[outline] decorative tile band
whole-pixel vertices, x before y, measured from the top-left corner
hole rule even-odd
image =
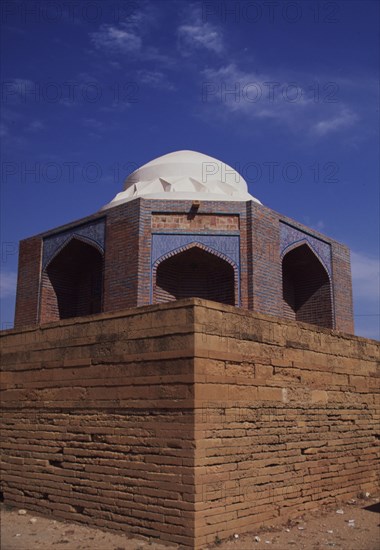
[[[158,260],[166,258],[173,252],[178,251],[178,252],[190,245],[201,245],[211,251],[214,251],[217,256],[223,256],[231,262],[234,266],[237,288],[237,305],[240,305],[240,236],[185,234],[160,234],[152,234],[151,263],[151,303],[152,301],[153,282],[154,276],[153,271],[157,266]]]
[[[170,252],[192,243],[199,243],[222,254],[231,260],[238,268],[240,265],[240,253],[239,236],[213,235],[187,234],[161,234],[152,234],[152,246],[151,265],[153,266],[160,257],[165,255]]]
[[[323,241],[290,225],[280,222],[280,242],[281,256],[283,256],[298,243],[307,242],[311,248],[322,262],[331,277],[332,275],[331,248],[330,244]]]
[[[86,240],[93,243],[98,248],[104,251],[105,233],[105,224],[104,220],[96,221],[96,222],[72,228],[66,231],[45,238],[43,244],[43,269],[45,269],[49,263],[56,254],[61,249],[74,237],[82,237]]]

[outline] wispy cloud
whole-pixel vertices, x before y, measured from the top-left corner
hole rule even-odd
[[[136,54],[142,50],[142,34],[147,28],[151,20],[152,11],[147,3],[143,1],[139,4],[132,6],[139,9],[133,9],[130,14],[121,21],[115,24],[102,24],[98,31],[90,33],[90,40],[95,48],[107,54],[127,54],[129,53]]]
[[[253,119],[276,123],[295,132],[302,132],[312,138],[322,138],[333,132],[341,131],[355,124],[359,118],[353,110],[343,103],[334,102],[326,103],[316,101],[308,87],[299,83],[289,82],[285,79],[275,75],[243,70],[235,62],[218,68],[208,68],[201,72],[203,77],[202,88],[202,100],[205,106],[219,106],[213,112],[217,116],[228,114],[239,115]]]
[[[154,88],[166,90],[170,90],[172,91],[176,89],[174,85],[169,81],[167,76],[161,71],[139,70],[137,74],[139,84],[145,84]]]
[[[225,49],[222,30],[217,26],[203,20],[202,19],[201,5],[194,4],[187,7],[184,13],[186,23],[181,24],[177,29],[178,43],[178,48],[183,55],[188,56],[203,50],[217,54],[222,54]]]
[[[90,34],[91,41],[95,48],[101,51],[113,54],[119,54],[136,53],[140,51],[142,46],[142,39],[135,31],[130,29],[130,24],[123,22],[117,26],[106,24],[101,25],[99,30]]]
[[[320,136],[324,136],[332,132],[335,132],[349,127],[355,124],[359,118],[358,115],[353,112],[349,109],[345,107],[341,108],[341,112],[331,118],[324,120],[320,121],[313,126],[311,130],[316,134]]]
[[[160,17],[160,13],[155,5],[147,1],[142,0],[138,3],[133,4],[134,12],[129,15],[123,20],[113,24],[102,24],[97,31],[89,33],[91,43],[95,50],[109,57],[118,58],[110,60],[109,66],[114,69],[120,70],[127,61],[153,61],[165,65],[169,65],[173,63],[170,57],[164,54],[154,45],[150,43],[152,29],[158,26],[158,22]]]
[[[14,296],[16,292],[17,278],[17,272],[12,272],[2,271],[0,274],[0,295],[1,299],[9,297]]]

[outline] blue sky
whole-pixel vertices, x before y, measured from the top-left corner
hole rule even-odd
[[[249,183],[250,192],[266,205],[348,245],[352,252],[356,334],[379,339],[379,91],[379,5],[377,1],[293,2],[239,1],[227,2],[215,1],[193,2],[178,0],[95,1],[4,1],[1,6],[2,38],[1,106],[2,170],[1,178],[2,250],[1,261],[2,329],[13,325],[18,240],[95,212],[121,190],[123,180],[136,167],[160,155],[179,149],[193,149],[218,158],[239,170]]]

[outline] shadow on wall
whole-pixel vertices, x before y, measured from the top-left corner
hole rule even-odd
[[[193,247],[177,254],[163,261],[157,268],[154,301],[159,303],[191,297],[196,297],[214,301],[229,305],[235,305],[235,276],[233,267],[227,261],[197,247]]]
[[[327,328],[333,328],[333,315],[331,285],[329,277],[325,268],[318,258],[313,252],[308,245],[304,244],[290,251],[284,256],[282,264],[284,316],[286,318],[316,325]]]
[[[41,322],[47,322],[74,317],[100,313],[102,308],[103,262],[103,256],[99,250],[90,244],[74,237],[60,251],[49,263],[42,276]]]

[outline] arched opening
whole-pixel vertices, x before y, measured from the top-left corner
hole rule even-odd
[[[235,305],[235,275],[233,266],[223,259],[198,247],[194,246],[163,261],[158,265],[154,293],[154,302],[161,303],[191,297],[196,297],[231,305]]]
[[[303,244],[290,251],[284,256],[282,266],[284,316],[287,318],[312,324],[328,328],[333,328],[333,312],[330,280],[325,268],[318,258],[313,252],[308,245]]]
[[[62,319],[93,314],[101,312],[102,306],[103,262],[103,257],[100,251],[90,244],[74,237],[52,260],[48,265],[43,274],[43,282],[41,312],[41,322],[45,322]]]

